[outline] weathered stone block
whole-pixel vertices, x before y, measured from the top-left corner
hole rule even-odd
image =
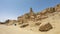
[[[48,31],[53,28],[51,24],[49,23],[46,24],[41,26],[40,25],[39,31],[44,32],[44,31]]]

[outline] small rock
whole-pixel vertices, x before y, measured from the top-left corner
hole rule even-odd
[[[40,25],[42,23],[37,22],[39,23],[35,23],[35,25]]]
[[[19,27],[23,28],[29,25],[30,24],[23,24]]]

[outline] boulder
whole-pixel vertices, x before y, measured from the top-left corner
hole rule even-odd
[[[40,26],[39,31],[44,32],[48,31],[53,28],[51,24],[50,23],[46,23],[48,24],[42,25]]]

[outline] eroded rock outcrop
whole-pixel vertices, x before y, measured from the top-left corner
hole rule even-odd
[[[46,24],[40,26],[39,31],[44,32],[44,31],[48,31],[53,28],[51,24],[50,23],[46,23]]]

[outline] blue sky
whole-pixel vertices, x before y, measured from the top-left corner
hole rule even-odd
[[[46,8],[50,7],[55,6],[55,5],[60,3],[60,0],[0,0],[0,21],[4,21],[8,19],[17,19],[17,17],[24,14],[29,12],[30,7],[32,7],[34,12],[38,12]]]

